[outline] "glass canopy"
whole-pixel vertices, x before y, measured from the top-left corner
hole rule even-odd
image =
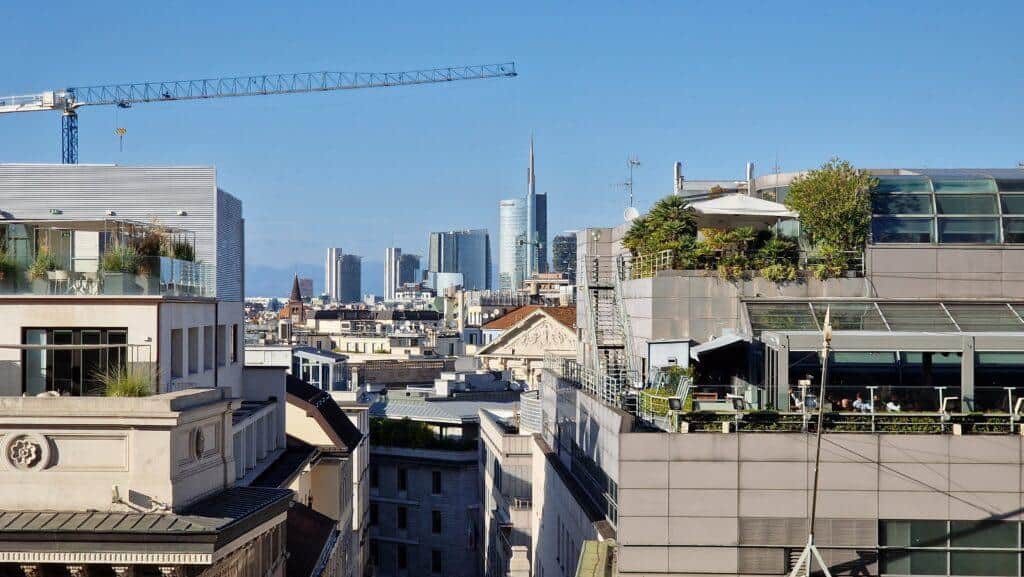
[[[820,331],[827,307],[831,307],[831,318],[833,329],[839,331],[924,332],[1024,332],[1024,303],[984,304],[969,303],[854,301],[823,303],[819,302],[798,301],[794,302],[747,302],[746,307],[752,333],[758,337],[763,331]]]

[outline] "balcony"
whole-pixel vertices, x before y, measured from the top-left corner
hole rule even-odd
[[[124,220],[104,219],[98,220],[0,221],[0,295],[33,296],[165,296],[214,297],[213,267],[195,260],[196,252],[194,234],[185,230]]]

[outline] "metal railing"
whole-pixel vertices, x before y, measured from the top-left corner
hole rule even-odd
[[[636,377],[625,370],[615,375],[592,369],[579,364],[573,359],[549,355],[545,355],[544,368],[549,370],[564,382],[591,395],[605,403],[634,413],[636,405],[635,400],[636,392],[632,385],[637,382]]]

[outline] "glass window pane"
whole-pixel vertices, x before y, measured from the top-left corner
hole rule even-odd
[[[938,304],[929,303],[915,304],[892,304],[880,303],[879,306],[891,329],[895,331],[957,332],[955,327],[947,315]]]
[[[930,551],[884,550],[882,554],[881,573],[893,575],[946,575],[946,553],[942,551]]]
[[[750,303],[747,308],[752,330],[758,333],[764,330],[820,330],[811,313],[810,307],[805,303],[784,304]]]
[[[911,546],[916,547],[945,547],[947,544],[947,525],[945,521],[915,521],[911,521]]]
[[[877,217],[872,220],[872,241],[876,243],[930,243],[932,239],[932,220],[919,218],[899,218]]]
[[[25,384],[24,391],[29,397],[45,392],[47,388],[47,365],[46,361],[47,353],[46,349],[28,349],[24,351],[25,359]],[[25,344],[34,345],[47,345],[47,331],[40,329],[28,329],[25,334]]]
[[[932,189],[928,178],[923,176],[908,176],[880,176],[876,177],[878,183],[873,192],[879,193],[902,192],[921,192],[930,193]]]
[[[1014,577],[1018,574],[1017,561],[1018,553],[1010,552],[970,551],[952,551],[950,557],[950,569],[952,575],[965,576],[1001,576]]]
[[[997,178],[996,181],[998,188],[1001,192],[1024,192],[1024,178],[1019,179],[1013,178],[1007,179]]]
[[[902,194],[898,195],[886,194],[874,194],[872,197],[872,209],[875,214],[918,214],[929,215],[933,213],[931,199],[931,195],[915,194]]]
[[[1015,548],[1018,540],[1018,523],[1014,522],[957,521],[951,521],[951,546],[956,547],[983,548]]]
[[[945,306],[962,330],[967,331],[989,332],[1010,331],[1024,331],[1024,326],[1013,311],[1006,304],[986,304],[982,305],[964,304],[949,304]]]
[[[1003,194],[1001,196],[1002,210],[1003,214],[1024,214],[1024,195],[1009,195]]]
[[[948,192],[953,193],[992,193],[996,192],[996,186],[994,180],[987,178],[932,178],[932,183],[936,193]]]
[[[881,523],[881,545],[889,547],[910,546],[910,521],[901,521],[883,520]]]
[[[938,214],[970,214],[989,215],[996,214],[996,204],[994,195],[936,195],[936,206]]]
[[[1003,218],[1004,236],[1004,243],[1024,243],[1024,219],[1018,218]]]
[[[813,305],[814,311],[820,323],[823,323],[826,309],[830,309],[831,313],[830,319],[834,330],[887,331],[886,326],[873,303],[831,303],[830,305],[818,304]]]
[[[999,230],[998,220],[993,218],[941,218],[939,222],[939,238],[941,243],[976,243],[991,244],[998,243]]]

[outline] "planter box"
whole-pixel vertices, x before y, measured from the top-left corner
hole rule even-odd
[[[107,295],[126,295],[139,294],[140,290],[139,286],[135,283],[135,275],[131,273],[105,272],[102,275],[102,294]]]
[[[147,295],[153,295],[160,294],[160,277],[155,274],[150,274],[148,275],[135,275],[134,280],[135,284],[138,289],[139,293]]]

